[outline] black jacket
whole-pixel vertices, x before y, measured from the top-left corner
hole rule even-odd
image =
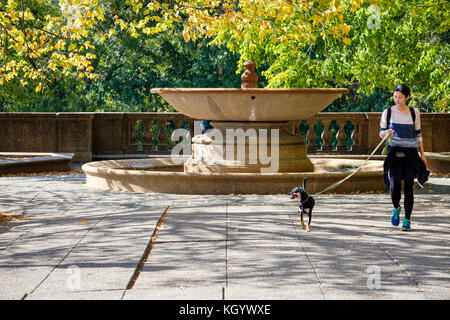
[[[384,181],[387,189],[389,190],[390,183],[388,173],[390,169],[396,160],[397,159],[395,155],[396,152],[401,152],[405,153],[407,161],[411,162],[416,171],[415,177],[421,186],[427,181],[430,171],[426,168],[425,164],[419,155],[416,148],[409,148],[394,146],[396,147],[388,146],[388,153],[385,159],[383,168],[384,170]]]

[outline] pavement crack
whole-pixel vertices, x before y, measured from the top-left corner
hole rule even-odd
[[[414,283],[417,289],[417,292],[419,292],[425,295],[425,291],[420,288],[420,284],[418,280],[409,272],[407,268],[403,265],[385,249],[378,243],[372,239],[370,237],[369,240],[391,260],[392,260],[397,267]]]
[[[52,220],[48,217],[46,217],[47,221],[44,220],[44,221],[41,225],[33,227],[25,232],[21,233],[18,237],[14,239],[9,243],[1,250],[0,249],[0,254],[2,254],[8,250],[11,246],[15,244],[18,240],[22,240],[22,238],[30,234],[36,229],[40,228],[44,226],[48,226]],[[56,214],[56,216],[64,215],[65,213],[70,211],[71,210],[81,202],[81,200],[78,200],[78,201],[71,205],[70,207],[63,211]],[[22,213],[22,219],[31,219],[34,217],[30,216],[26,216]],[[35,200],[36,196],[31,200],[27,202],[30,203],[34,198]]]
[[[391,253],[371,237],[367,233],[360,225],[359,227],[366,238],[390,259],[406,276],[406,277],[410,279],[411,282],[413,282],[417,289],[417,293],[418,291],[426,296],[425,291],[420,288],[420,284],[418,280],[409,272],[407,268],[398,261],[395,257],[390,254]]]
[[[226,208],[225,212],[226,216],[225,215],[226,220],[225,231],[225,287],[222,287],[222,300],[225,300],[226,294],[226,289],[228,286],[228,243],[229,239],[228,230],[228,220],[229,222],[228,213],[228,200],[226,203]]]
[[[26,216],[25,215],[25,212],[26,210],[29,206],[40,194],[46,190],[47,186],[51,185],[51,181],[43,186],[41,190],[34,194],[34,195],[31,199],[27,200],[23,206],[22,207],[22,217]]]
[[[140,259],[137,264],[133,273],[126,287],[122,296],[122,300],[126,292],[126,291],[132,289],[142,270],[144,265],[148,258],[153,247],[156,242],[157,237],[162,225],[164,220],[168,214],[169,210],[173,205],[174,203],[168,206],[158,220],[152,234],[146,247]]]

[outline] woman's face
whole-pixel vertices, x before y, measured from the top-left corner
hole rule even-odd
[[[394,101],[397,106],[402,106],[406,105],[406,101],[408,97],[406,97],[403,93],[399,91],[395,91],[393,95],[393,97]]]

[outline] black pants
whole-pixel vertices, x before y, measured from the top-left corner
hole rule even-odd
[[[408,161],[406,157],[396,157],[396,158],[389,172],[390,189],[390,193],[393,205],[396,208],[398,208],[400,204],[401,194],[401,185],[402,179],[404,182],[404,204],[405,218],[410,219],[413,208],[414,202],[413,188],[415,175],[416,175],[414,166]]]

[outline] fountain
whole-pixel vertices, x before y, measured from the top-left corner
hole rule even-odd
[[[349,174],[348,168],[357,168],[364,160],[322,157],[308,157],[305,138],[297,133],[292,124],[294,120],[304,120],[318,113],[340,95],[347,93],[349,89],[337,88],[293,89],[277,89],[257,88],[254,70],[254,63],[245,63],[246,70],[242,77],[242,87],[238,89],[188,88],[155,88],[150,91],[160,95],[177,110],[185,115],[198,120],[210,119],[214,129],[192,137],[191,156],[177,156],[148,159],[116,160],[93,162],[83,165],[88,185],[96,188],[138,192],[156,192],[186,194],[274,194],[285,193],[300,183],[304,176],[308,179],[308,188],[311,193],[317,192],[342,179]],[[384,188],[381,161],[370,161],[350,180],[337,187],[333,192],[347,192],[380,190]]]

